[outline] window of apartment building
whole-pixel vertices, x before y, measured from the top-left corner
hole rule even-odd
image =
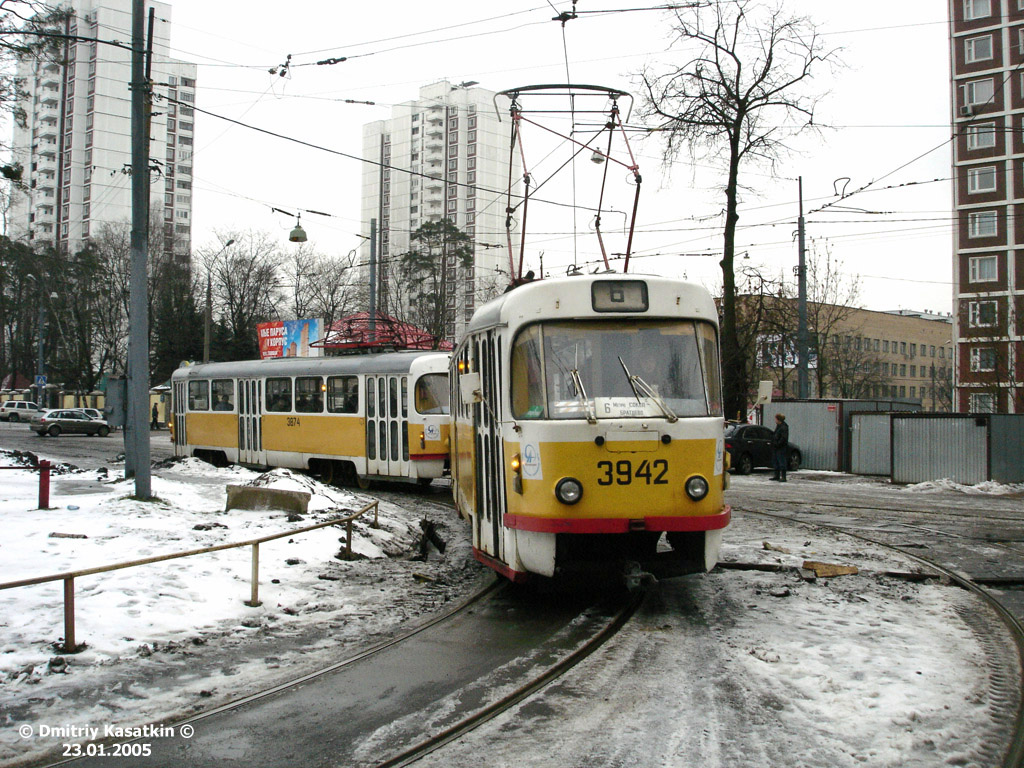
[[[969,168],[967,171],[968,193],[972,194],[996,191],[996,166],[982,166],[984,167]]]
[[[191,169],[192,169],[191,165],[180,165],[176,165],[178,173],[187,175],[191,175]]]
[[[173,193],[165,193],[165,206],[173,206],[174,201],[174,197]]]
[[[880,348],[880,340],[878,339],[873,339],[873,351],[878,352]]]
[[[179,124],[179,128],[180,130],[192,132],[194,129],[194,124],[191,122],[180,121]]]
[[[191,181],[179,180],[177,182],[177,188],[182,189],[192,189]]]
[[[899,374],[901,377],[905,377],[907,372],[906,370],[907,368],[906,364],[900,364],[899,369]]]
[[[917,377],[917,366],[915,365],[910,365],[910,377],[915,378]]]
[[[174,217],[174,212],[173,208],[165,208],[165,212],[164,217],[165,221],[173,221]]]
[[[449,131],[453,131],[457,130],[458,126],[458,117],[453,117],[448,119],[448,125]]]
[[[450,146],[449,151],[455,151],[451,149],[451,145],[458,145],[458,135],[455,131],[448,134],[448,142]]]
[[[196,84],[194,79],[189,78],[185,77],[181,77],[181,84],[183,87],[194,88]]]
[[[447,212],[453,212],[457,211],[457,202],[459,201],[453,199],[447,202]]]
[[[449,199],[457,197],[458,193],[458,188],[455,186],[449,186],[447,190],[447,196]]]
[[[938,351],[939,353],[939,358],[941,359],[945,357],[945,348],[940,347]]]
[[[969,278],[970,282],[978,282],[993,281],[998,279],[998,264],[996,255],[987,256],[971,257],[969,260]]]
[[[987,17],[991,15],[991,0],[964,0],[964,20],[969,21]]]
[[[467,161],[467,169],[472,170],[476,169],[476,161],[475,157],[470,157]]]
[[[900,354],[905,355],[907,354],[907,343],[905,342],[900,342]]]
[[[910,390],[910,397],[912,398],[916,397],[916,387],[911,385]],[[923,394],[923,387],[922,389],[922,396]]]
[[[180,219],[189,219],[189,212],[186,210],[178,210],[176,213],[176,217]]]
[[[1024,27],[1018,28],[1018,49],[1022,52],[1024,52]]]
[[[882,351],[886,353],[890,352],[889,351],[889,341],[887,340],[883,340],[882,343]]]
[[[898,364],[894,363],[892,364],[891,365],[891,376],[897,376],[898,374]]]
[[[467,145],[467,157],[475,157],[477,145],[474,143]]]
[[[178,110],[181,116],[190,117],[194,115],[194,111],[192,107],[180,106]],[[176,105],[168,105],[170,115],[175,113],[173,111]]]
[[[936,355],[936,348],[933,344],[930,347],[930,357],[934,358]]]
[[[448,160],[448,171],[457,170],[458,164],[457,158],[453,158]]]
[[[900,387],[899,385],[899,397],[905,397],[906,395],[906,387],[905,385],[901,385]]]
[[[474,114],[467,118],[467,127],[471,130],[477,128],[477,118]]]
[[[176,132],[176,120],[174,119],[168,118],[166,122],[167,131],[170,133]]]
[[[194,102],[194,94],[186,92],[182,92],[180,95],[180,100],[187,102]],[[990,85],[991,87],[991,80]]]
[[[166,148],[165,156],[166,160],[172,162],[175,160],[175,150],[171,145]]]
[[[189,195],[182,195],[180,194],[176,196],[176,203],[181,204],[187,205],[191,199]]]
[[[998,234],[998,220],[996,211],[980,211],[968,213],[968,237],[973,238],[990,237]]]
[[[968,38],[964,41],[965,51],[965,62],[969,64],[981,61],[992,59],[993,55],[992,40],[991,34]]]
[[[970,370],[974,372],[979,372],[994,371],[996,367],[996,350],[992,347],[972,347],[970,350]]]
[[[971,327],[981,327],[994,326],[997,321],[997,301],[972,301],[969,305],[969,323]]]
[[[179,135],[177,142],[179,146],[192,146],[193,142],[192,138],[184,136]]]
[[[970,106],[982,106],[990,103],[994,96],[994,83],[991,77],[967,82],[963,85],[964,99],[964,104]]]
[[[995,396],[990,393],[979,393],[975,394],[971,393],[969,397],[969,411],[977,413],[995,413]]]

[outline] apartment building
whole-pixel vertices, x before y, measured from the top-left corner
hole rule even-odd
[[[947,315],[906,310],[876,311],[812,303],[808,305],[809,331],[812,340],[809,371],[810,397],[885,399],[897,398],[920,402],[922,410],[940,412],[954,411],[953,386],[955,363],[953,337],[953,319]],[[799,397],[796,349],[796,300],[745,296],[739,297],[740,311],[746,316],[760,315],[765,319],[755,343],[754,380],[769,379],[774,382],[773,398],[795,398]]]
[[[74,0],[65,33],[76,38],[64,42],[63,62],[22,60],[17,71],[26,96],[20,101],[26,115],[26,126],[15,126],[12,145],[14,159],[22,164],[26,190],[15,191],[9,216],[9,236],[37,246],[53,245],[73,254],[90,238],[95,238],[104,224],[124,224],[131,221],[131,92],[130,88],[131,54],[123,45],[131,39],[131,0]],[[162,222],[150,247],[188,260],[191,237],[194,110],[197,65],[169,58],[171,5],[157,2],[146,5],[155,8],[152,75],[155,96],[151,126],[152,189],[151,220]]]
[[[956,410],[982,412],[1024,412],[1024,0],[949,0],[952,94],[954,205],[957,223],[954,229],[954,336],[956,356]]]
[[[508,255],[505,246],[505,200],[503,193],[509,182],[509,125],[499,121],[494,105],[494,93],[469,82],[456,85],[443,81],[422,87],[417,99],[394,106],[391,119],[364,124],[363,147],[364,169],[362,183],[362,219],[364,231],[369,233],[371,220],[377,221],[378,287],[378,309],[402,315],[401,308],[387,307],[388,281],[394,277],[389,266],[397,256],[409,250],[411,235],[423,224],[447,219],[473,240],[472,268],[461,271],[454,262],[444,265],[449,273],[444,285],[448,321],[443,335],[451,342],[460,337],[475,308],[486,299],[501,292],[509,283]],[[518,182],[521,173],[518,155],[513,160],[512,178]],[[369,260],[369,244],[363,249],[364,263]]]

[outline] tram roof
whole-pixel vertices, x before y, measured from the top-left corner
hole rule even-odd
[[[215,378],[358,374],[384,374],[407,373],[415,360],[428,356],[437,355],[447,358],[449,353],[442,351],[412,350],[382,353],[325,357],[290,357],[228,362],[202,363],[180,367],[173,374],[172,379]]]
[[[469,333],[507,323],[531,322],[531,315],[537,315],[542,318],[584,316],[614,318],[615,314],[598,314],[591,309],[589,285],[602,281],[640,280],[646,283],[651,294],[649,316],[654,317],[683,317],[702,318],[717,324],[718,314],[712,298],[706,289],[698,284],[673,278],[635,273],[603,273],[594,275],[581,275],[544,279],[525,283],[481,306],[474,314],[466,329]],[[569,297],[575,306],[566,305],[558,314],[541,311],[541,305],[547,300],[561,297]],[[667,298],[670,291],[681,299],[677,304],[673,299],[670,304]],[[580,296],[586,296],[585,302],[580,301]]]

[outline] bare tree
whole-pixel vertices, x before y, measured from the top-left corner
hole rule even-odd
[[[354,312],[358,304],[360,287],[356,281],[357,274],[356,265],[357,251],[353,250],[344,256],[331,256],[319,253],[306,246],[302,246],[293,252],[292,257],[284,268],[285,275],[291,282],[292,313],[295,319],[318,318],[323,320],[325,334],[335,321]]]
[[[726,166],[723,248],[722,355],[726,414],[745,416],[749,386],[748,359],[741,352],[738,336],[734,261],[741,167],[756,162],[772,164],[788,149],[787,140],[801,131],[815,128],[814,112],[820,96],[808,92],[813,71],[835,62],[837,52],[826,50],[814,26],[806,17],[786,15],[781,6],[769,8],[751,0],[713,0],[676,11],[673,23],[676,44],[698,52],[684,64],[661,74],[648,70],[642,73],[643,93],[642,115],[667,137],[663,157],[667,165],[685,150],[692,158],[724,158]]]

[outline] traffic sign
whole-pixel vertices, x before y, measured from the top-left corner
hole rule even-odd
[[[35,375],[35,387],[45,387],[47,384],[47,375]]]

